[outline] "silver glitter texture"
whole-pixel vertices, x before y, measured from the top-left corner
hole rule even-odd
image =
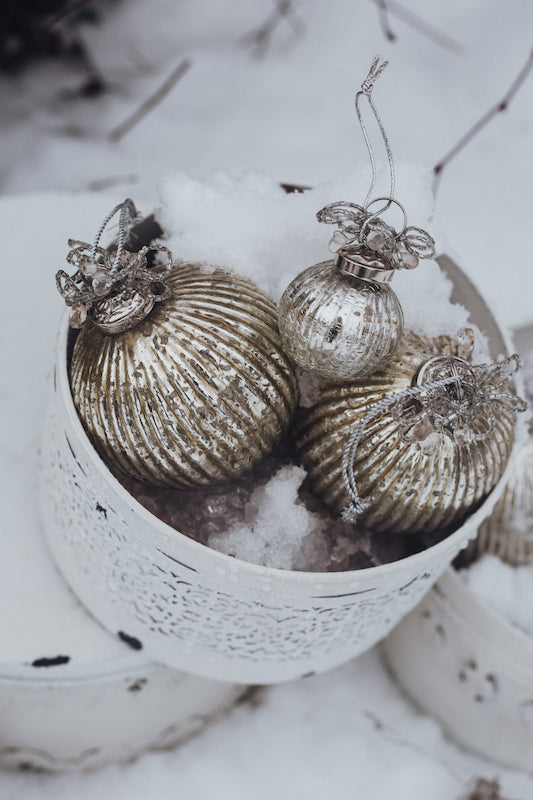
[[[403,333],[403,314],[395,292],[387,285],[363,280],[344,274],[331,260],[309,268],[296,277],[283,293],[279,309],[279,328],[284,348],[302,368],[331,379],[351,379],[374,372],[389,360],[395,351]]]

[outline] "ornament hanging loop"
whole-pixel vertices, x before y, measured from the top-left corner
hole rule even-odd
[[[338,253],[338,264],[341,270],[357,277],[384,282],[390,280],[396,269],[411,269],[417,266],[420,258],[432,258],[435,252],[435,243],[432,237],[422,229],[407,225],[407,215],[403,206],[395,197],[395,173],[393,157],[388,137],[372,96],[374,84],[389,63],[377,57],[373,60],[368,74],[355,97],[355,108],[368,153],[372,171],[371,182],[363,206],[342,202],[332,204],[318,212],[317,217],[320,222],[337,223],[338,227],[330,242],[330,250]],[[388,195],[372,198],[377,176],[374,152],[363,117],[360,105],[362,98],[366,98],[379,128],[387,155],[389,168],[390,188]],[[403,228],[398,232],[380,217],[388,209],[395,204],[403,213]],[[372,278],[368,278],[368,257],[372,260]],[[371,211],[372,205],[383,203],[376,211]],[[381,258],[384,262],[379,269],[375,262]],[[358,266],[362,258],[365,263],[360,271]],[[357,264],[352,263],[355,257]]]
[[[370,206],[381,201],[387,201],[387,205],[376,212],[366,217],[361,227],[359,235],[359,241],[361,245],[366,245],[366,236],[372,224],[376,220],[380,220],[380,215],[393,204],[399,208],[403,215],[403,226],[400,232],[394,234],[395,239],[401,239],[407,230],[407,214],[403,205],[396,199],[391,196],[389,197],[378,197],[365,204],[364,210],[368,215]]]
[[[91,257],[95,262],[99,247],[100,241],[104,231],[111,219],[120,211],[119,222],[119,229],[115,259],[110,271],[111,276],[115,275],[119,267],[124,246],[126,236],[133,222],[138,215],[133,201],[129,198],[116,205],[106,216],[99,228],[94,240],[91,252]]]
[[[363,120],[360,104],[361,98],[366,97],[379,128],[387,154],[390,182],[389,199],[386,206],[377,213],[381,213],[389,208],[395,192],[395,173],[392,152],[384,126],[373,99],[372,92],[376,81],[389,63],[388,61],[381,61],[377,55],[373,60],[368,74],[355,97],[355,109],[369,156],[372,170],[371,183],[364,202],[365,209],[369,204],[376,182],[376,164],[373,150],[368,132]]]

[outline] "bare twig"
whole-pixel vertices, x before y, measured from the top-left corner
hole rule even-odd
[[[87,184],[87,190],[96,192],[108,189],[115,186],[133,184],[138,181],[138,176],[135,174],[125,174],[127,175],[111,176],[93,180]]]
[[[421,34],[432,41],[437,45],[457,55],[462,55],[465,51],[464,45],[435,26],[428,22],[408,8],[395,0],[388,0],[389,12]]]
[[[385,37],[388,41],[395,41],[397,38],[396,34],[392,31],[389,22],[389,15],[394,15],[403,22],[411,27],[419,33],[432,41],[437,45],[453,53],[459,55],[464,53],[465,49],[463,45],[455,39],[428,22],[408,8],[395,0],[372,0],[378,9],[379,19],[382,30]]]
[[[511,101],[522,85],[525,81],[533,67],[533,49],[529,55],[527,61],[521,69],[505,95],[498,103],[491,108],[469,129],[451,149],[434,167],[433,193],[436,198],[442,174],[444,169],[450,162],[498,113],[506,111]]]
[[[93,2],[93,0],[78,0],[70,5],[63,9],[47,20],[45,26],[46,30],[50,30],[66,18],[77,12]]]
[[[283,190],[288,194],[295,193],[299,194],[311,189],[313,187],[306,185],[296,184],[284,182],[281,182],[280,185]]]
[[[182,60],[171,74],[154,94],[153,94],[129,117],[122,123],[112,130],[109,135],[109,139],[116,142],[121,139],[134,127],[156,106],[167,96],[192,65],[192,61],[187,58]]]
[[[295,12],[293,6],[292,0],[275,0],[275,7],[271,13],[266,19],[258,28],[246,35],[243,39],[244,45],[252,45],[255,49],[256,55],[263,55],[270,43],[272,37],[279,24],[284,20],[291,26],[294,36],[300,36],[303,30],[303,24]]]
[[[479,777],[471,788],[468,795],[462,797],[461,800],[504,800],[500,793],[500,786],[498,780],[487,780]]]
[[[387,2],[384,0],[373,0],[378,10],[378,16],[384,37],[389,41],[395,41],[397,37],[392,30],[389,23],[389,8]]]

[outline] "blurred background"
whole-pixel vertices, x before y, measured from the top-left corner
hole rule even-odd
[[[37,0],[22,2],[9,0],[4,6],[0,48],[2,131],[0,190],[3,194],[53,191],[92,192],[114,191],[157,203],[160,179],[179,171],[204,180],[221,171],[236,176],[252,171],[285,182],[312,185],[341,177],[367,155],[353,108],[353,97],[376,53],[391,62],[374,92],[397,162],[413,161],[435,196],[432,225],[441,247],[457,257],[511,325],[528,321],[529,301],[516,287],[529,278],[529,231],[532,202],[533,82],[530,78],[533,8],[529,0],[449,0],[428,4],[420,0],[185,0]],[[379,159],[382,153],[377,132],[370,126]],[[378,189],[388,191],[384,169]],[[466,134],[468,141],[446,160]],[[398,183],[397,198],[407,190]],[[445,160],[438,177],[433,169]],[[467,134],[481,120],[480,130]]]

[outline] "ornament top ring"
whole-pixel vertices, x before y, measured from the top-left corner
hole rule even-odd
[[[422,258],[432,258],[435,253],[435,242],[429,234],[420,228],[408,226],[405,208],[394,198],[395,177],[391,149],[382,123],[372,98],[373,84],[388,63],[375,59],[368,75],[356,97],[356,110],[368,151],[372,168],[372,182],[363,206],[344,201],[331,204],[317,212],[318,221],[338,226],[330,242],[330,250],[336,254],[338,259],[309,268],[296,277],[285,291],[280,301],[279,328],[284,348],[302,368],[329,379],[353,379],[373,373],[385,365],[395,353],[403,333],[403,313],[396,295],[388,285],[397,269],[414,269]],[[390,192],[388,196],[371,199],[376,175],[374,156],[368,135],[360,113],[359,101],[362,96],[367,98],[380,129],[388,156],[390,176]],[[397,206],[403,214],[403,225],[399,233],[379,216],[393,205]],[[370,208],[380,202],[385,204],[376,211]]]

